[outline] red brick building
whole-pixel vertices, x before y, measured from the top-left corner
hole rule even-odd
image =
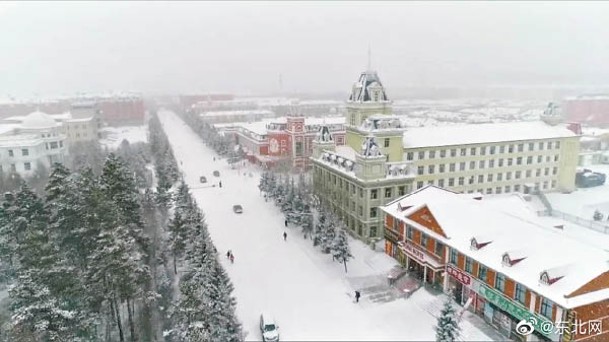
[[[489,201],[471,194],[460,194],[429,186],[393,201],[381,209],[385,212],[385,251],[405,266],[425,283],[438,284],[446,293],[450,290],[463,309],[476,313],[511,339],[525,341],[609,341],[609,253],[603,249],[583,242],[540,220],[533,213],[529,215],[515,207],[492,205]],[[524,324],[530,325],[533,333],[521,334],[515,329]]]
[[[563,105],[565,118],[569,122],[574,122],[596,126],[609,126],[609,95],[590,95],[588,96],[584,96],[572,97],[565,99]]]

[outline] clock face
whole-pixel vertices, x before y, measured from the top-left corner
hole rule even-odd
[[[279,145],[277,140],[273,138],[274,139],[271,139],[269,143],[270,147],[270,152],[275,153],[277,153],[279,150]]]

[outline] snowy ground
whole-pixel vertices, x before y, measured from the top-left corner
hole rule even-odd
[[[377,297],[386,285],[386,274],[396,262],[382,253],[376,252],[359,242],[351,240],[352,252],[356,258],[348,263],[349,273],[345,273],[342,265],[332,261],[331,257],[314,250],[310,240],[305,240],[297,228],[287,228],[288,238],[284,243],[282,236],[284,230],[282,213],[270,202],[266,203],[257,188],[259,173],[252,165],[233,171],[224,160],[213,161],[213,154],[178,116],[171,112],[161,111],[159,115],[180,166],[196,200],[205,213],[211,236],[221,255],[231,248],[235,256],[235,263],[231,265],[226,258],[222,259],[235,287],[237,302],[237,313],[247,334],[246,341],[256,341],[261,339],[258,326],[260,313],[265,310],[273,314],[279,326],[282,340],[436,340],[433,327],[442,304],[442,296],[434,295],[422,289],[414,293],[410,299],[396,299],[388,302],[378,301]],[[461,324],[463,332],[462,340],[473,341],[500,340],[499,336],[477,317],[467,314]],[[375,293],[362,292],[360,303],[354,303],[353,291],[362,288],[375,288]],[[233,204],[242,204],[245,213],[239,215],[232,212]],[[207,176],[208,183],[204,185],[199,183],[199,176]],[[216,169],[222,174],[219,180],[211,174]],[[214,186],[221,179],[223,187]]]
[[[569,214],[581,217],[585,219],[591,220],[595,210],[600,210],[606,217],[609,213],[609,181],[602,186],[587,188],[580,188],[570,194],[552,193],[546,195],[553,208]],[[605,173],[609,177],[609,165],[591,165],[584,167],[595,172]]]
[[[104,139],[100,139],[100,143],[102,147],[106,147],[110,149],[117,149],[124,139],[128,140],[132,144],[138,142],[147,142],[147,126],[135,126],[113,127],[106,127],[102,129],[102,134],[106,135]]]

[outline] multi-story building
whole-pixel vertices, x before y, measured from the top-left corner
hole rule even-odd
[[[274,118],[256,122],[240,122],[228,124],[213,125],[225,134],[232,136],[234,142],[243,148],[251,162],[266,166],[271,168],[282,162],[287,163],[289,167],[296,169],[305,169],[309,167],[309,158],[312,154],[313,148],[313,141],[321,125],[326,125],[333,139],[337,145],[343,145],[345,141],[344,117],[308,118],[296,116]]]
[[[23,121],[17,124],[6,124],[0,125],[0,172],[9,173],[17,173],[23,176],[31,176],[41,165],[48,169],[55,162],[63,163],[68,154],[66,137],[63,132],[61,123],[56,122],[51,116],[40,112],[35,112],[26,116]]]
[[[457,193],[432,186],[427,186],[383,206],[385,234],[385,251],[426,283],[437,284],[446,292],[451,292],[459,304],[482,317],[512,339],[531,341],[609,341],[607,308],[609,304],[609,253],[605,250],[580,241],[563,232],[562,226],[549,226],[532,215],[524,215],[522,210],[490,203],[481,196]],[[515,328],[527,322],[535,330],[530,334],[519,334]]]
[[[352,234],[366,241],[379,239],[382,235],[382,217],[379,207],[411,191],[411,185],[414,177],[409,164],[403,162],[402,140],[403,130],[399,118],[392,115],[391,102],[387,97],[383,86],[375,71],[367,71],[362,73],[352,89],[346,108],[346,146],[336,146],[324,126],[313,143],[313,154],[312,159],[314,188],[321,201],[339,215]]]
[[[207,123],[212,124],[218,123],[251,122],[260,121],[264,119],[275,118],[275,113],[271,111],[267,110],[238,110],[236,111],[212,111],[201,113],[199,116],[201,120]]]
[[[603,94],[598,95],[585,95],[566,98],[563,102],[564,116],[567,121],[596,126],[605,126],[609,125],[609,95]]]
[[[460,192],[476,192],[488,194],[516,192],[525,191],[525,187],[538,189],[542,191],[564,191],[569,192],[575,190],[575,173],[578,161],[579,145],[579,136],[562,125],[552,126],[541,121],[525,122],[482,124],[409,128],[403,137],[405,159],[413,162],[417,172],[415,183],[416,189],[430,184]]]

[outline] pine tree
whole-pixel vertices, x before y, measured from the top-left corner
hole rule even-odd
[[[168,226],[169,230],[170,249],[172,253],[173,258],[173,262],[174,274],[177,274],[177,259],[181,257],[185,251],[188,235],[188,227],[182,217],[181,210],[177,210],[174,214],[174,217],[170,221]]]
[[[336,229],[335,224],[333,219],[329,219],[331,220],[327,220],[327,224],[323,226],[324,229],[322,230],[321,235],[321,248],[324,253],[330,253],[331,251],[332,244],[336,235]]]
[[[353,257],[350,251],[348,240],[347,236],[344,229],[339,229],[338,233],[334,239],[332,244],[331,251],[334,259],[340,263],[344,263],[345,271],[347,274],[347,262]]]
[[[313,245],[316,246],[322,243],[323,237],[324,239],[324,234],[327,229],[326,227],[328,223],[326,217],[324,213],[320,213],[317,224],[315,226],[312,239],[313,239]]]
[[[436,332],[436,342],[452,342],[456,341],[459,335],[460,328],[459,327],[455,309],[454,310],[452,295],[449,293],[441,311],[439,318],[438,316],[437,324],[435,328]]]

